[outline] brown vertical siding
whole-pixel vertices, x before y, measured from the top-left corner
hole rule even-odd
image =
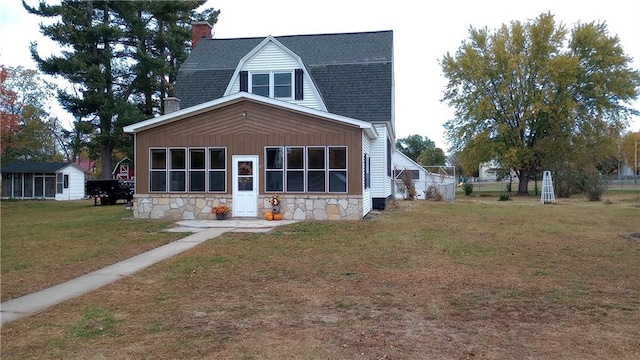
[[[148,193],[148,185],[149,147],[227,147],[227,168],[228,172],[227,191],[231,193],[231,163],[232,155],[259,155],[260,167],[260,194],[264,193],[263,185],[264,177],[264,146],[348,146],[348,194],[355,195],[362,195],[362,158],[362,130],[355,126],[315,117],[245,100],[234,104],[179,120],[147,130],[136,133],[136,192],[141,193]]]

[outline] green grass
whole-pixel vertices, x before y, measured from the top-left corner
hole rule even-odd
[[[94,206],[92,201],[73,201],[69,202],[47,201],[1,201],[0,205],[1,219],[1,230],[0,235],[1,247],[2,301],[51,286],[77,276],[103,267],[184,236],[184,234],[162,232],[173,224],[168,221],[133,221],[131,211],[125,211],[121,205],[107,206]]]
[[[640,243],[621,235],[640,232],[640,193],[609,194],[606,202],[588,202],[584,198],[560,199],[556,205],[541,205],[538,198],[513,197],[511,201],[501,202],[495,197],[464,197],[452,203],[398,201],[372,221],[304,222],[279,227],[269,233],[227,233],[115,283],[2,327],[2,357],[12,358],[99,358],[126,359],[130,358],[331,359],[427,358],[566,359],[602,358],[633,359],[640,353],[640,261]]]

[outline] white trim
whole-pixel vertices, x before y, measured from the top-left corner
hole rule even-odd
[[[259,103],[280,108],[337,122],[358,127],[364,130],[369,138],[376,139],[379,135],[373,124],[368,122],[313,109],[284,101],[265,97],[248,93],[242,92],[233,94],[217,99],[164,115],[127,126],[122,129],[126,133],[135,133],[178,121],[187,117],[199,114],[245,100],[253,101]]]
[[[232,94],[234,90],[234,87],[238,80],[240,71],[242,71],[247,63],[253,57],[271,42],[292,58],[303,71],[304,80],[305,84],[308,84],[315,98],[317,99],[320,106],[320,110],[327,112],[327,108],[323,101],[319,91],[311,77],[309,72],[301,58],[296,54],[274,38],[273,36],[269,35],[259,44],[240,60],[228,85],[224,93],[224,96],[228,96]]]
[[[259,159],[259,155],[232,155],[232,200],[233,204],[232,209],[232,217],[258,217],[259,179],[260,170]],[[238,181],[239,176],[238,171],[238,161],[250,161],[253,163],[251,176],[253,184],[251,191],[243,191],[241,196],[241,192],[238,188]]]

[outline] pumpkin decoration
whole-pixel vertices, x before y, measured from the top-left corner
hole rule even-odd
[[[265,220],[268,220],[269,221],[273,220],[273,213],[271,211],[267,211],[265,214]]]
[[[273,220],[279,221],[282,220],[282,214],[280,213],[274,213],[273,216]]]

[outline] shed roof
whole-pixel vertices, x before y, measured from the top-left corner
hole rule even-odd
[[[85,171],[76,165],[72,163],[60,162],[39,162],[37,163],[16,163],[5,166],[0,170],[3,173],[54,173],[68,166],[72,166],[76,168],[80,171],[85,172]]]

